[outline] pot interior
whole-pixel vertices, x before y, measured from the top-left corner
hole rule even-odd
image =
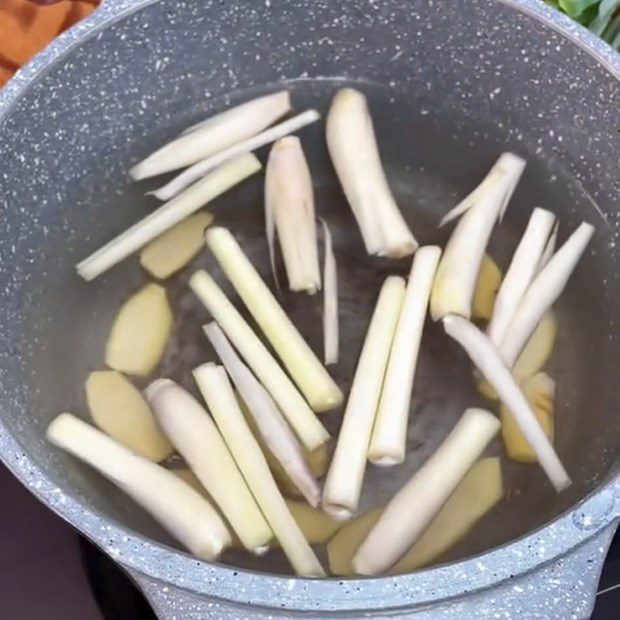
[[[437,229],[439,218],[478,183],[501,152],[511,150],[527,158],[528,166],[501,226],[497,227],[488,250],[504,270],[534,206],[551,209],[560,219],[560,242],[584,219],[596,225],[596,235],[556,309],[560,331],[548,372],[556,379],[555,444],[575,484],[557,496],[538,467],[503,462],[506,497],[443,561],[464,557],[501,545],[549,522],[599,486],[617,467],[619,444],[616,313],[620,300],[616,243],[620,224],[616,210],[618,133],[612,116],[618,84],[594,59],[545,26],[501,3],[470,2],[457,18],[443,3],[377,2],[360,9],[353,3],[254,9],[252,3],[178,3],[171,0],[153,3],[82,41],[29,85],[0,125],[0,170],[4,231],[1,237],[3,400],[2,421],[24,450],[62,489],[123,526],[175,548],[175,543],[143,512],[104,479],[43,441],[44,428],[57,413],[67,410],[88,418],[82,385],[90,371],[103,367],[104,343],[113,318],[123,300],[147,281],[134,256],[93,283],[83,283],[74,272],[75,263],[157,206],[144,192],[159,185],[161,180],[130,184],[125,173],[130,165],[186,127],[230,105],[279,88],[290,88],[296,111],[316,106],[323,114],[337,88],[352,84],[368,96],[383,159],[393,191],[416,237],[424,244],[445,243],[452,227]],[[300,132],[315,182],[317,211],[331,225],[339,268],[342,360],[332,372],[347,391],[380,283],[388,273],[407,273],[410,262],[368,258],[327,156],[322,122]],[[368,466],[362,506],[385,502],[437,447],[467,406],[492,406],[476,393],[467,357],[429,319],[426,326],[412,404],[407,462],[387,471]],[[207,250],[167,285],[177,326],[157,376],[170,376],[195,392],[189,371],[200,362],[217,359],[199,329],[209,316],[186,287],[188,276],[201,266],[210,270],[238,302]],[[271,283],[263,225],[261,174],[244,183],[212,203],[217,223],[230,227],[265,278]],[[284,293],[283,306],[317,352],[321,353],[321,299]],[[233,551],[223,561],[274,573],[288,572],[287,564],[276,551],[258,560]],[[340,410],[324,417],[331,431],[338,431]],[[499,440],[488,451],[501,454]]]

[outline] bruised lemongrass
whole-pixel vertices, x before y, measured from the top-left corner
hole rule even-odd
[[[353,557],[354,572],[364,575],[374,575],[384,572],[396,563],[423,533],[500,428],[500,423],[496,416],[486,410],[472,408],[466,410],[457,424],[436,451],[393,498]]]
[[[472,300],[481,265],[489,238],[497,219],[501,218],[525,166],[525,161],[512,153],[503,153],[480,185],[442,220],[442,224],[458,215],[462,215],[453,232],[445,248],[437,272],[431,295],[430,308],[433,319],[437,320],[449,313],[455,313],[470,319]]]
[[[219,264],[288,371],[314,411],[325,411],[336,408],[342,403],[343,397],[341,390],[331,377],[278,302],[233,236],[226,228],[212,227],[205,235],[206,243],[215,256]]]
[[[413,254],[418,244],[403,217],[389,187],[381,161],[371,118],[365,96],[353,88],[343,88],[337,92],[331,104],[326,123],[326,135],[329,153],[342,187],[359,227],[368,254],[399,258]]]
[[[205,270],[200,270],[191,277],[189,285],[222,329],[253,372],[272,397],[306,449],[313,450],[328,441],[329,435],[300,393],[269,351],[210,275]]]
[[[403,462],[406,450],[407,427],[411,400],[411,396],[424,324],[433,281],[442,250],[436,246],[423,246],[416,251],[413,262],[389,357],[368,453],[369,460],[377,465],[390,466]]]
[[[518,305],[529,285],[535,276],[542,256],[550,236],[556,218],[551,212],[537,207],[532,213],[526,229],[516,249],[509,267],[503,280],[495,300],[493,312],[487,331],[490,339],[495,345],[499,346],[509,326]]]
[[[323,312],[322,316],[324,344],[324,364],[328,365],[337,363],[339,358],[339,316],[338,293],[337,266],[334,253],[331,233],[325,220],[321,219],[323,231],[324,245],[323,292]]]
[[[261,554],[267,549],[272,533],[224,441],[212,419],[199,402],[188,392],[170,379],[158,379],[147,387],[145,394],[162,429],[195,474],[210,496],[218,506],[246,549],[256,554]]]
[[[261,164],[253,154],[246,154],[227,162],[129,228],[78,264],[76,268],[80,276],[89,282],[135,252],[182,220],[195,212],[209,202],[261,169]]]
[[[231,544],[231,537],[224,523],[210,503],[194,489],[179,479],[170,471],[132,452],[103,433],[69,413],[62,413],[53,420],[45,434],[50,442],[75,456],[96,469],[147,511],[176,539],[199,558],[210,560],[217,559],[223,550]]]
[[[180,136],[153,153],[130,170],[131,176],[135,181],[188,166],[227,148],[260,132],[290,110],[290,97],[288,91],[281,91],[276,93],[257,98],[223,112],[194,127],[193,131]]]
[[[510,410],[538,460],[558,493],[571,485],[571,480],[526,398],[509,369],[504,363],[498,350],[484,333],[466,319],[457,315],[450,314],[444,317],[443,322],[446,333],[460,344],[482,374],[495,389],[500,399]]]
[[[308,110],[245,140],[229,147],[209,157],[198,162],[185,170],[165,185],[150,193],[161,200],[168,200],[213,169],[228,160],[241,154],[248,153],[298,130],[318,120],[321,115],[315,110]]]
[[[193,371],[196,382],[220,431],[271,528],[296,572],[301,575],[309,577],[320,577],[325,576],[323,569],[288,508],[272,475],[266,460],[239,407],[224,368],[208,362],[198,367]]]
[[[290,136],[275,142],[270,152],[266,167],[265,190],[266,223],[275,227],[281,248],[290,290],[295,291],[305,291],[312,295],[321,288],[312,180],[299,138]],[[268,239],[273,239],[273,230],[268,235]],[[270,246],[270,256],[273,257],[273,248]]]
[[[594,231],[593,225],[583,222],[551,258],[545,267],[539,272],[526,291],[517,308],[499,348],[505,364],[509,367],[513,366],[519,354],[536,328],[546,311],[560,296],[587,246]]]
[[[320,488],[305,458],[300,443],[284,419],[270,395],[241,360],[219,326],[213,322],[203,327],[205,334],[224,365],[233,383],[244,402],[265,445],[279,462],[289,478],[301,492],[311,506],[317,507],[320,497]]]
[[[398,319],[405,293],[405,280],[398,276],[389,276],[383,283],[364,342],[358,363],[334,454],[328,472],[323,491],[322,506],[327,513],[339,519],[349,519],[358,507],[366,466],[368,448],[389,356]]]

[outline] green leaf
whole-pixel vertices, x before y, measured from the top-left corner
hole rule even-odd
[[[585,11],[590,7],[599,4],[600,0],[559,0],[559,4],[566,14],[575,19],[580,18]]]
[[[620,0],[602,0],[599,6],[598,14],[589,25],[589,29],[596,35],[601,36],[610,23],[614,15],[620,7]]]

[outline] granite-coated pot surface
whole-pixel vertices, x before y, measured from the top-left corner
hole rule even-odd
[[[614,319],[620,300],[618,260],[618,57],[578,26],[536,1],[406,2],[227,2],[115,0],[62,37],[22,71],[0,95],[0,197],[3,213],[0,337],[3,402],[0,443],[3,460],[33,492],[127,568],[138,579],[160,613],[172,617],[290,617],[302,612],[321,618],[372,614],[424,618],[476,617],[578,618],[587,616],[604,553],[620,510],[615,475],[618,462],[617,380],[613,362],[620,354]],[[243,569],[243,558],[227,558],[238,567],[202,563],[179,551],[144,512],[132,509],[108,484],[43,442],[43,428],[60,409],[86,410],[78,388],[88,370],[100,365],[107,327],[121,299],[144,279],[132,260],[91,286],[78,281],[72,265],[153,207],[143,196],[144,185],[128,185],[125,170],[144,154],[202,116],[286,81],[298,110],[310,104],[324,111],[336,86],[354,82],[369,94],[390,179],[407,218],[423,242],[444,242],[446,233],[435,228],[438,217],[474,184],[500,151],[510,149],[528,157],[528,170],[492,250],[505,259],[533,206],[544,205],[558,213],[565,233],[583,218],[598,226],[593,245],[558,308],[562,330],[553,367],[563,387],[558,400],[558,447],[576,482],[569,492],[555,497],[539,471],[504,464],[510,496],[452,556],[455,561],[409,575],[382,579],[313,581]],[[432,333],[420,367],[421,379],[429,378],[413,428],[408,462],[394,479],[372,479],[372,501],[393,491],[441,440],[460,411],[462,391],[446,397],[446,384],[465,386],[465,359],[450,349],[457,362],[441,384],[436,369],[446,367],[440,336]],[[365,259],[327,161],[319,131],[302,133],[318,187],[319,207],[332,221],[348,273],[342,292],[345,317],[371,305],[373,287],[393,265]],[[260,197],[260,181],[256,178],[216,202],[216,216],[239,231],[256,261],[264,260],[260,213],[246,206]],[[191,329],[180,334],[161,371],[174,373],[180,359],[202,359],[209,353]],[[199,309],[184,292],[183,279],[170,293],[180,312],[200,325]],[[343,334],[350,351],[358,350],[360,329]],[[303,325],[314,310],[292,306],[291,310]],[[282,573],[280,559],[260,568]],[[338,378],[350,377],[353,352]]]

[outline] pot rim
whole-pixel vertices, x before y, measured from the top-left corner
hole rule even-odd
[[[355,610],[392,609],[457,597],[488,587],[529,571],[562,555],[594,536],[618,516],[620,476],[611,477],[579,504],[537,530],[496,549],[459,561],[422,570],[411,574],[379,578],[314,580],[261,573],[202,561],[145,537],[113,520],[104,518],[90,506],[81,502],[75,492],[62,490],[34,460],[30,458],[0,419],[0,458],[32,493],[121,564],[167,585],[235,603],[272,608],[280,607],[292,610]],[[125,16],[154,3],[159,0],[106,0],[103,5],[82,22],[63,34],[28,63],[0,92],[0,124],[33,81],[59,61],[73,48]],[[538,0],[496,0],[515,9],[552,28],[585,51],[620,81],[620,55],[580,25]]]

